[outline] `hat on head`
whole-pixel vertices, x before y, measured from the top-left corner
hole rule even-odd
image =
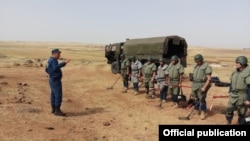
[[[163,58],[161,58],[160,57],[159,62],[161,62],[165,63],[167,61]]]
[[[194,61],[196,62],[203,61],[203,56],[200,54],[196,54],[194,57]]]
[[[179,57],[177,55],[173,55],[171,58],[171,61],[178,61]]]
[[[152,57],[148,57],[147,60],[148,61],[153,61],[153,58]]]
[[[248,62],[248,60],[246,56],[239,56],[237,57],[235,62],[238,63],[243,64],[247,64]]]
[[[135,60],[137,59],[136,56],[131,56],[133,57],[130,59]]]
[[[60,53],[62,52],[58,49],[53,49],[52,52],[52,54],[59,53]]]

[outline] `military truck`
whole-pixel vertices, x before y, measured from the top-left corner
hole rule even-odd
[[[115,43],[111,44],[105,46],[105,56],[107,60],[107,64],[111,64],[111,71],[115,74],[120,72],[120,68],[121,60],[120,55],[124,53],[125,57],[129,59],[135,56],[144,64],[147,60],[148,57],[152,57],[157,66],[159,65],[159,61],[160,57],[165,59],[167,64],[169,64],[171,56],[176,55],[180,58],[180,62],[185,68],[187,65],[187,48],[188,46],[186,40],[182,37],[176,35],[172,35],[170,36],[154,37],[144,38],[128,39],[124,42]]]

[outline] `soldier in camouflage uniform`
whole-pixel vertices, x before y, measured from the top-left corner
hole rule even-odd
[[[178,106],[179,108],[178,99],[178,94],[179,94],[182,83],[182,79],[184,72],[184,68],[182,64],[180,63],[179,58],[178,56],[174,55],[171,58],[171,63],[168,67],[166,71],[166,85],[168,85],[168,93],[171,94],[171,99],[173,103],[173,106],[177,108]]]
[[[135,56],[132,57],[131,68],[131,82],[133,82],[134,90],[134,94],[135,94],[137,95],[139,91],[139,79],[141,75],[142,64],[141,63]]]
[[[166,102],[166,100],[167,94],[166,96],[168,86],[164,85],[166,84],[166,72],[168,65],[167,65],[165,60],[162,57],[160,60],[159,58],[160,65],[158,66],[157,73],[157,85],[160,90],[160,100],[164,102]]]
[[[129,79],[130,67],[130,63],[128,59],[126,59],[124,54],[122,54],[120,55],[121,61],[121,72],[123,83],[123,88],[124,86],[122,93],[127,93],[129,82],[128,84]]]
[[[200,115],[201,120],[204,120],[206,117],[206,109],[207,111],[206,99],[207,93],[209,89],[211,86],[211,82],[212,68],[208,63],[204,62],[204,59],[202,55],[200,54],[198,54],[194,56],[194,61],[196,62],[196,66],[194,67],[193,74],[192,92],[191,97],[195,100],[194,109],[195,107],[194,114]]]
[[[153,60],[152,57],[150,57],[146,60],[149,61],[143,65],[143,83],[146,90],[146,97],[149,98],[154,98],[155,94],[154,81],[156,74],[157,67],[156,66],[154,62],[153,64]],[[149,96],[149,92],[150,90],[151,94]]]
[[[232,121],[234,116],[234,110],[237,110],[238,114],[238,123],[239,125],[244,118],[245,118],[248,107],[250,104],[250,69],[248,65],[248,59],[244,56],[240,56],[236,58],[236,68],[233,72],[230,79],[231,83],[231,85],[229,91],[230,96],[229,99],[228,103],[226,116],[227,124],[231,124]]]

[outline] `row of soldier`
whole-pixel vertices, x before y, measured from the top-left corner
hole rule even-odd
[[[139,80],[141,79],[142,83],[146,90],[146,97],[149,98],[155,98],[156,90],[157,89],[159,89],[161,102],[166,102],[167,95],[168,93],[171,97],[171,101],[173,102],[173,107],[179,107],[178,98],[182,84],[183,79],[184,69],[183,65],[181,64],[178,56],[174,54],[171,58],[171,62],[167,65],[166,61],[162,58],[159,59],[159,64],[158,69],[155,63],[153,61],[151,57],[148,58],[146,63],[142,64],[134,55],[131,60],[131,63],[129,59],[125,59],[125,57],[122,53],[121,58],[121,73],[123,80],[123,85],[124,87],[122,93],[126,93],[128,89],[129,79],[130,77],[134,87],[134,94],[138,94],[139,90]],[[212,77],[208,78],[207,77],[202,75],[203,76],[196,76],[197,82],[200,81],[205,82],[205,80],[210,80],[211,78]],[[196,59],[197,63],[203,60],[203,58],[199,53],[196,57]],[[205,119],[205,109],[203,113],[201,111],[202,119]],[[155,81],[157,85],[157,88],[155,88]],[[210,71],[212,71],[211,68],[210,66]],[[204,105],[205,103],[200,104]]]
[[[166,64],[165,60],[162,57],[159,61],[159,65],[158,68],[151,57],[148,58],[146,63],[142,64],[139,59],[135,56],[132,57],[131,62],[122,53],[121,58],[121,73],[123,80],[123,84],[124,88],[122,92],[126,93],[128,89],[130,79],[133,84],[134,94],[139,94],[139,82],[141,81],[146,90],[146,98],[155,98],[155,79],[158,88],[160,92],[160,100],[165,103],[167,94],[171,94],[171,99],[174,107],[179,107],[177,97],[179,93],[182,86],[182,80],[184,72],[184,68],[180,62],[178,56],[172,55],[170,64]],[[235,61],[236,65],[235,69],[230,77],[231,85],[228,92],[229,96],[227,107],[226,118],[227,124],[231,124],[234,116],[234,111],[238,111],[238,123],[242,124],[246,116],[248,107],[250,104],[250,67],[248,67],[248,61],[247,57],[243,56],[238,56]],[[196,64],[193,69],[192,88],[191,97],[194,101],[193,105],[194,107],[194,114],[198,114],[203,121],[207,116],[207,108],[206,99],[208,91],[211,87],[212,67],[206,62],[201,54],[197,54],[193,57]]]
[[[182,76],[184,71],[183,67],[179,61],[179,58],[175,55],[171,57],[171,62],[168,66],[163,59],[160,59],[160,64],[157,69],[151,57],[148,58],[148,62],[142,65],[142,63],[134,56],[130,64],[129,60],[125,59],[125,55],[121,55],[122,60],[121,65],[121,73],[123,77],[123,84],[124,88],[125,88],[123,92],[127,92],[128,86],[128,80],[130,76],[134,86],[135,94],[138,94],[139,88],[139,82],[140,78],[143,78],[143,85],[146,89],[146,93],[147,97],[154,98],[155,94],[154,81],[156,78],[158,87],[160,90],[160,100],[166,101],[166,90],[164,90],[165,86],[168,86],[168,92],[172,95],[171,99],[174,103],[174,105],[178,107],[178,104],[176,100],[176,96],[179,92],[182,82]],[[248,60],[246,56],[238,56],[235,60],[235,68],[230,76],[229,98],[227,106],[226,118],[227,124],[231,124],[234,116],[234,111],[238,111],[238,124],[242,124],[246,122],[247,111],[250,105],[250,68],[248,64]],[[212,67],[206,62],[201,54],[194,55],[194,60],[196,64],[193,69],[192,88],[191,98],[194,99],[194,108],[195,113],[200,114],[201,119],[205,119],[207,107],[206,102],[207,93],[211,85]],[[70,60],[68,59],[58,64],[58,60],[60,57],[61,51],[58,49],[52,49],[52,55],[48,61],[48,63],[46,67],[46,71],[49,75],[49,82],[51,90],[51,101],[52,113],[58,116],[65,116],[65,113],[62,112],[60,108],[62,103],[62,85],[61,81],[62,75],[61,67],[64,67]],[[131,75],[130,72],[130,67],[131,69]]]

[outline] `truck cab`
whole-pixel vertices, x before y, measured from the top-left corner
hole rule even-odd
[[[110,44],[105,46],[105,56],[107,60],[107,64],[111,64],[111,69],[112,73],[114,73],[115,74],[120,72],[120,66],[121,68],[120,62],[121,58],[120,60],[120,54],[124,53],[123,52],[123,50],[124,42],[118,42],[120,43],[116,43]]]

